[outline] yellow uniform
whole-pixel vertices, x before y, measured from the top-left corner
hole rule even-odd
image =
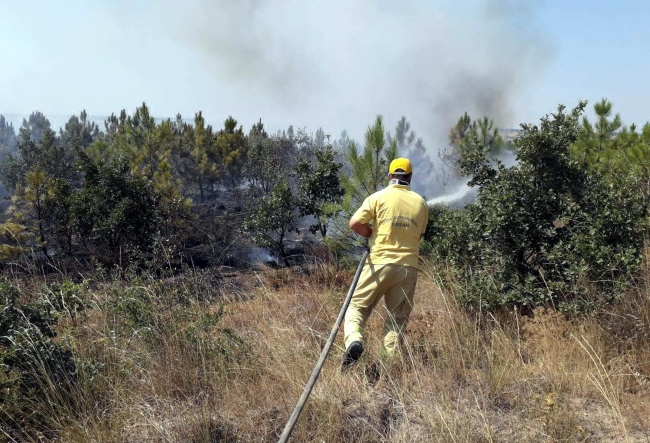
[[[368,262],[374,264],[390,264],[417,267],[418,263],[420,238],[425,231],[428,219],[428,209],[424,200],[420,195],[410,190],[408,185],[390,184],[388,187],[369,196],[353,216],[354,219],[363,224],[373,221],[373,231],[369,241],[371,251]]]
[[[372,234],[369,240],[371,251],[363,270],[346,314],[344,327],[346,348],[356,341],[363,343],[364,326],[370,314],[383,295],[387,310],[384,325],[384,349],[390,356],[395,350],[399,342],[399,337],[407,321],[413,306],[413,297],[418,270],[419,245],[421,236],[425,231],[428,219],[428,209],[423,198],[411,190],[408,185],[391,183],[388,187],[369,196],[352,218],[363,225],[372,221]]]

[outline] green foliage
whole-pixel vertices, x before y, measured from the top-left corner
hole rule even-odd
[[[629,128],[622,125],[622,120],[618,113],[611,119],[613,106],[608,100],[604,99],[594,105],[594,109],[597,119],[593,125],[585,116],[582,122],[582,129],[577,140],[571,147],[571,153],[574,159],[588,164],[593,169],[612,177],[624,175],[636,183],[635,188],[643,195],[646,205],[650,204],[650,123],[646,123],[641,130],[641,132],[637,132],[637,126],[632,124]]]
[[[44,291],[43,296],[44,301],[61,316],[66,316],[70,318],[74,326],[77,326],[78,318],[79,314],[84,312],[88,302],[85,295],[88,286],[86,281],[80,284],[76,284],[69,280],[66,280],[61,283],[53,284]]]
[[[151,115],[148,107],[143,103],[141,107],[137,107],[133,115],[126,116],[125,120],[119,122],[121,130],[116,133],[112,143],[118,150],[129,159],[131,169],[133,173],[143,175],[149,180],[153,181],[156,173],[163,164],[169,161],[173,145],[173,129],[170,121],[165,121],[159,125]]]
[[[336,255],[350,253],[354,253],[360,238],[349,229],[348,221],[365,198],[383,188],[387,183],[387,176],[390,162],[397,157],[398,150],[397,139],[392,138],[385,133],[382,116],[377,116],[372,126],[368,127],[365,136],[365,145],[362,153],[360,153],[357,144],[348,138],[346,133],[342,134],[341,139],[335,143],[339,147],[345,147],[344,163],[341,168],[340,181],[344,192],[341,204],[341,216],[333,217],[330,229],[331,234],[326,242],[331,251]]]
[[[31,240],[31,235],[26,231],[24,226],[11,220],[8,220],[0,224],[0,241],[2,242],[0,245],[0,259],[6,260],[15,258],[21,255],[24,251],[23,245]]]
[[[178,115],[175,130],[178,141],[177,153],[179,160],[176,164],[176,169],[186,185],[186,189],[193,193],[198,188],[200,199],[204,200],[207,191],[212,191],[218,180],[216,160],[217,156],[212,126],[206,126],[205,119],[200,111],[195,115],[194,126],[183,123],[180,115]]]
[[[98,253],[105,257],[122,252],[129,255],[136,250],[147,250],[154,232],[179,245],[187,238],[187,228],[192,218],[191,200],[181,194],[180,178],[189,183],[198,181],[202,192],[203,186],[212,187],[219,178],[213,160],[220,158],[215,146],[215,137],[199,113],[195,122],[197,129],[187,124],[178,144],[170,120],[157,123],[144,103],[132,116],[123,111],[118,116],[112,115],[105,121],[106,133],[102,134],[85,112],[70,119],[58,138],[42,114],[35,113],[24,123],[16,152],[7,154],[0,162],[0,180],[13,192],[11,209],[0,228],[2,258],[11,258],[27,251],[38,260],[60,254],[73,254],[82,246],[92,254]],[[120,180],[129,187],[145,184],[150,187],[143,200],[122,191],[112,193]],[[149,228],[137,227],[142,219],[150,219],[150,200],[154,201],[156,220]],[[85,155],[78,160],[78,168],[73,167],[77,152]],[[241,139],[245,138],[241,130],[235,132]],[[188,157],[196,161],[188,167]],[[35,249],[43,252],[35,255],[30,252]],[[138,216],[139,209],[144,209],[142,216]],[[124,171],[123,164],[128,165],[128,171]],[[120,172],[108,174],[109,169]],[[127,173],[138,178],[132,180]],[[183,158],[184,148],[188,155]]]
[[[50,122],[39,110],[31,113],[28,119],[23,119],[21,130],[21,138],[26,139],[30,139],[37,143],[44,137],[46,133],[52,131]],[[28,135],[28,137],[22,136],[23,132]]]
[[[62,252],[70,252],[71,244],[72,230],[70,226],[70,210],[71,188],[69,182],[63,179],[48,178],[43,171],[38,168],[26,174],[26,187],[18,185],[11,199],[12,204],[7,211],[7,221],[3,226],[7,245],[15,245],[5,249],[5,257],[14,257],[23,252],[29,253],[35,248],[42,251],[47,256],[52,249]]]
[[[70,165],[74,164],[76,157],[76,148],[86,149],[100,138],[100,132],[97,124],[89,120],[87,112],[84,109],[79,116],[73,115],[68,121],[63,128],[59,129],[59,136],[58,143],[61,147],[66,160],[66,163]],[[77,185],[80,177],[72,177]]]
[[[49,129],[45,129],[38,142],[32,139],[27,128],[21,128],[16,154],[9,153],[0,162],[0,182],[8,189],[15,190],[18,185],[25,185],[27,181],[27,174],[37,169],[43,171],[48,178],[71,178],[74,174],[74,170],[66,158],[64,150],[57,142],[55,132]]]
[[[237,122],[231,115],[224,123],[224,127],[216,136],[215,144],[219,158],[219,165],[220,175],[226,186],[231,189],[240,185],[243,179],[242,173],[247,160],[248,143],[241,126],[237,129]]]
[[[297,198],[301,216],[312,215],[315,219],[315,223],[308,228],[313,233],[319,232],[325,238],[330,220],[340,212],[340,205],[344,192],[340,184],[339,174],[342,164],[335,162],[333,150],[329,146],[323,150],[315,150],[316,164],[311,163],[303,158],[296,167],[296,172],[298,176],[299,193]]]
[[[288,184],[280,183],[275,186],[269,195],[258,200],[241,228],[250,234],[257,246],[274,249],[287,267],[289,265],[285,249],[286,236],[292,231],[298,232],[296,224],[296,200]]]
[[[105,133],[104,137],[111,145],[117,139],[124,136],[126,131],[126,127],[127,115],[126,110],[122,109],[120,113],[119,117],[113,113],[106,119],[104,123],[105,129]]]
[[[16,144],[16,139],[15,132],[14,128],[12,124],[7,122],[4,116],[0,115],[0,158],[8,153],[13,152],[15,148]]]
[[[464,113],[450,130],[449,137],[449,145],[438,153],[443,166],[441,170],[441,183],[446,186],[451,180],[463,175],[465,170],[474,168],[469,164],[477,161],[482,162],[489,168],[490,161],[498,157],[501,151],[512,148],[504,142],[492,120],[487,117],[473,121],[468,114]],[[476,152],[476,147],[479,142],[481,147],[481,152]]]
[[[627,178],[606,176],[571,158],[569,148],[579,137],[578,118],[584,107],[582,103],[568,115],[561,106],[556,114],[542,119],[540,126],[522,125],[523,134],[516,142],[518,165],[509,168],[489,159],[490,145],[484,138],[470,135],[463,144],[463,155],[460,162],[461,171],[473,177],[470,183],[480,186],[476,203],[461,211],[434,210],[427,238],[432,242],[437,257],[451,262],[462,285],[461,298],[466,304],[487,309],[496,309],[513,305],[529,309],[542,305],[555,306],[566,312],[579,313],[589,311],[600,303],[610,301],[638,268],[646,229],[645,210],[642,200]]]
[[[275,136],[269,137],[264,130],[261,121],[253,127],[249,136],[249,143],[247,160],[243,169],[243,173],[254,196],[264,196],[269,195],[275,186],[287,180],[294,168],[298,157],[296,146],[292,137]]]
[[[78,375],[76,366],[71,351],[54,342],[55,333],[53,328],[56,323],[55,311],[46,303],[29,304],[21,302],[21,298],[17,288],[4,279],[0,284],[0,427],[5,434],[22,441],[39,434],[52,438],[54,434],[52,422],[61,409],[71,406]]]
[[[50,179],[48,183],[47,193],[44,200],[45,227],[49,243],[52,249],[58,254],[72,254],[74,229],[72,222],[72,205],[76,192],[69,181],[62,179]]]
[[[80,151],[80,166],[84,174],[81,190],[75,194],[71,206],[71,222],[76,232],[83,240],[87,247],[94,246],[100,254],[106,254],[114,259],[130,256],[138,251],[146,251],[150,249],[161,222],[160,214],[157,207],[158,198],[151,185],[141,176],[130,173],[128,164],[124,160],[107,162],[94,160]]]
[[[351,176],[342,178],[342,183],[345,194],[344,207],[350,215],[355,207],[361,203],[365,198],[383,188],[390,163],[397,155],[397,145],[395,139],[388,144],[385,134],[382,117],[378,115],[373,125],[368,127],[365,136],[365,144],[363,153],[359,153],[356,143],[352,142],[348,143],[347,160],[351,166]]]
[[[20,297],[20,293],[15,285],[5,278],[1,278],[0,283],[0,346],[6,347],[11,345],[11,338],[21,331],[30,328],[34,328],[42,335],[49,338],[54,337],[55,334],[51,327],[56,324],[56,319],[52,310],[50,310],[46,304],[26,304],[21,302]]]
[[[152,184],[154,190],[158,197],[157,207],[162,217],[162,223],[160,227],[166,235],[178,234],[186,226],[191,207],[191,200],[184,198],[180,191],[180,180],[173,175],[172,163],[174,144],[174,132],[170,119],[157,124],[145,103],[132,114],[119,123],[125,129],[117,132],[112,142],[119,152],[124,153],[129,160],[132,175],[139,175]]]
[[[143,286],[132,286],[125,290],[121,290],[117,297],[111,300],[113,311],[127,328],[135,330],[143,329],[151,329],[156,324],[156,305],[155,307],[156,299],[155,295],[149,291]]]
[[[117,321],[115,333],[122,336],[138,336],[155,345],[166,346],[171,341],[177,341],[188,351],[200,353],[205,358],[214,358],[213,364],[218,364],[221,357],[228,357],[229,351],[226,341],[241,342],[230,330],[217,328],[224,311],[222,305],[217,305],[215,310],[206,311],[206,306],[213,306],[219,291],[215,286],[216,282],[212,279],[206,279],[207,274],[194,274],[188,270],[189,278],[170,284],[169,280],[151,281],[141,274],[127,276],[128,286],[115,288],[105,307]]]
[[[582,121],[582,130],[576,142],[572,147],[572,151],[575,157],[581,158],[598,168],[606,164],[615,156],[618,149],[616,133],[622,128],[622,122],[619,114],[616,114],[612,120],[609,120],[613,108],[612,103],[605,99],[593,105],[597,118],[596,124],[592,124],[585,115]]]
[[[68,153],[74,153],[74,148],[79,147],[86,148],[99,138],[99,128],[96,123],[89,120],[87,112],[84,109],[79,116],[73,115],[59,132],[60,143]]]

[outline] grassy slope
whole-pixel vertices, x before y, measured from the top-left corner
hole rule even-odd
[[[511,314],[472,316],[460,310],[450,293],[442,292],[433,268],[421,273],[402,360],[384,361],[378,357],[382,309],[370,321],[368,349],[357,366],[343,375],[339,370],[343,339],[340,334],[293,435],[292,441],[451,442],[532,441],[650,441],[650,292],[642,284],[609,311],[593,317],[568,322],[555,312],[539,310],[531,320]],[[180,278],[92,286],[86,295],[92,308],[74,324],[63,318],[59,337],[71,345],[80,361],[99,361],[104,366],[75,393],[75,407],[51,410],[52,423],[63,441],[141,442],[277,441],[326,339],[352,275],[350,271],[337,271],[329,265],[316,265],[307,272],[296,269],[267,270],[223,277],[218,271],[190,272]]]

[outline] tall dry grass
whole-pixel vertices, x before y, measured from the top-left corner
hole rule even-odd
[[[343,345],[339,336],[291,438],[297,442],[459,442],[534,441],[591,442],[650,441],[650,273],[614,305],[592,317],[569,320],[555,311],[540,309],[531,317],[522,317],[516,312],[470,314],[456,304],[452,290],[442,288],[439,269],[428,264],[419,275],[415,306],[406,334],[401,358],[384,360],[379,354],[384,309],[378,308],[369,323],[367,348],[359,364],[343,374],[339,371]],[[261,269],[245,273],[190,270],[181,276],[162,280],[151,278],[89,285],[87,311],[73,323],[62,319],[59,335],[71,346],[78,360],[99,363],[99,368],[73,391],[74,412],[59,415],[52,409],[56,439],[68,442],[276,442],[324,345],[353,273],[320,261],[301,269]]]

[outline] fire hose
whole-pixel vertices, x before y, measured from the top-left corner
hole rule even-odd
[[[369,254],[369,249],[366,249],[356,271],[354,278],[332,330],[317,362],[297,404],[283,431],[278,443],[286,443],[288,440],[316,382],[326,358],[332,346],[351,300],[360,276],[364,264]]]

